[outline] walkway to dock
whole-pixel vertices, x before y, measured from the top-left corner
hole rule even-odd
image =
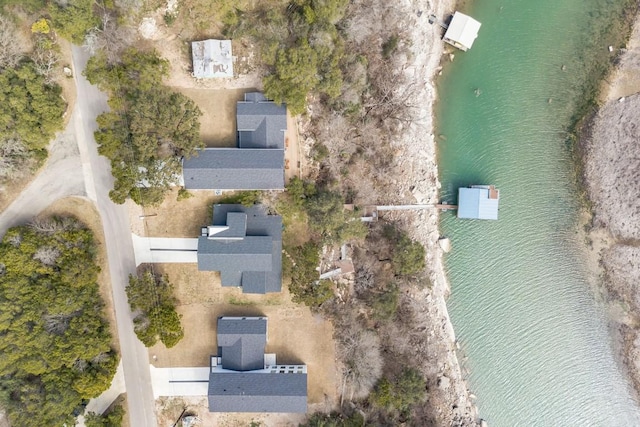
[[[457,209],[457,205],[447,204],[414,204],[412,205],[375,205],[365,206],[363,210],[364,216],[360,219],[365,222],[372,222],[377,220],[379,211],[391,211],[414,210],[439,209],[445,211]]]

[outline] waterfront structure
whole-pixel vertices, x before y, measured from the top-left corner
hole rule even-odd
[[[213,208],[213,224],[203,228],[197,244],[197,262],[199,271],[220,271],[221,285],[229,287],[241,287],[244,293],[264,294],[270,292],[277,292],[281,291],[282,275],[282,218],[277,215],[268,215],[262,206],[247,207],[234,204],[216,204]]]
[[[499,198],[499,191],[492,185],[472,185],[472,186],[459,188],[458,199],[458,209],[457,214],[458,218],[475,219],[483,219],[498,220]]]
[[[284,190],[284,169],[285,133],[287,129],[286,106],[277,104],[267,99],[259,92],[245,93],[244,100],[237,103],[237,148],[207,148],[200,150],[192,157],[183,161],[183,184],[186,189],[232,190]]]
[[[193,76],[197,78],[216,78],[233,77],[233,62],[231,40],[222,40],[208,39],[210,40],[196,41],[191,43],[192,53]]]
[[[210,367],[208,387],[208,403],[210,412],[253,412],[304,413],[307,409],[307,365],[277,365],[275,354],[264,354],[267,341],[267,317],[219,317],[217,325],[217,337],[218,355],[210,357]]]
[[[466,51],[471,48],[478,34],[481,24],[481,23],[470,17],[462,13],[456,11],[445,33],[443,40],[448,43],[461,50]]]

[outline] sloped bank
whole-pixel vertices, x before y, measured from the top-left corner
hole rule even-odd
[[[405,65],[405,72],[414,89],[410,102],[421,107],[416,115],[417,119],[402,129],[401,138],[394,142],[396,167],[401,173],[391,182],[390,195],[393,190],[402,195],[413,194],[413,200],[406,197],[402,202],[424,204],[438,204],[438,191],[440,186],[436,161],[436,149],[433,124],[433,107],[438,98],[433,81],[440,70],[440,62],[445,52],[440,27],[428,24],[428,15],[432,13],[442,19],[453,12],[455,2],[450,0],[431,2],[419,0],[401,3],[407,10],[407,26],[410,30],[413,58]],[[412,297],[416,304],[420,306],[431,325],[441,325],[425,332],[425,341],[438,348],[437,362],[429,367],[431,376],[438,378],[437,390],[430,390],[430,394],[436,394],[439,401],[439,418],[443,425],[475,425],[477,421],[477,409],[471,400],[456,353],[454,332],[447,309],[446,300],[450,292],[443,266],[442,250],[438,244],[439,235],[438,214],[434,211],[429,210],[402,214],[406,226],[413,238],[421,242],[426,250],[427,271],[431,272],[431,289],[418,290]]]
[[[640,137],[640,16],[637,16],[631,37],[616,69],[604,90],[604,104],[593,119],[583,140],[584,179],[593,214],[589,239],[594,254],[604,269],[604,281],[607,291],[612,323],[624,363],[636,392],[640,396],[640,196],[640,147],[638,143]]]

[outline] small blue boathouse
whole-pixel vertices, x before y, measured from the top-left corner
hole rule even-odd
[[[458,201],[458,207],[457,214],[458,218],[474,219],[498,220],[499,198],[499,191],[492,185],[472,185],[472,186],[459,188]]]

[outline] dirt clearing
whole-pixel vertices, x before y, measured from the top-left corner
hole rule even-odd
[[[240,89],[227,89],[223,90],[209,89],[181,88],[173,88],[193,100],[202,111],[203,115],[200,120],[200,133],[204,143],[208,147],[237,147],[236,128],[236,102],[244,99],[244,93],[257,90],[252,88]]]
[[[253,425],[257,425],[261,427],[296,427],[305,420],[306,414],[292,414],[226,413],[210,413],[208,410],[208,402],[206,397],[185,397],[183,398],[161,398],[156,401],[156,410],[158,418],[158,422],[160,426],[171,426],[178,418],[184,409],[187,408],[185,414],[190,414],[197,415],[200,421],[199,426],[234,427],[248,427]]]

